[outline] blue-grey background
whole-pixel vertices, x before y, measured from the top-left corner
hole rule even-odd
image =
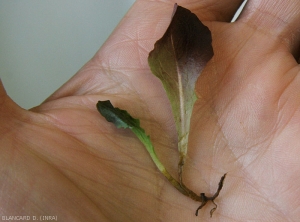
[[[33,0],[0,0],[0,77],[9,96],[22,107],[27,109],[39,104],[71,77],[93,56],[110,34],[134,2],[134,0]]]

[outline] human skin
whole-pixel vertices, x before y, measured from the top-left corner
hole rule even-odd
[[[236,23],[229,22],[242,0],[177,0],[178,4],[193,11],[211,30],[215,55],[205,68],[196,85],[196,90],[198,97],[192,117],[188,155],[183,175],[185,185],[197,193],[205,192],[208,196],[215,192],[220,178],[224,173],[228,173],[222,190],[216,201],[218,207],[211,220],[209,212],[213,205],[209,204],[199,211],[199,217],[194,216],[199,204],[180,193],[159,173],[144,147],[130,131],[116,128],[98,113],[95,106],[98,100],[111,100],[114,105],[127,111],[134,117],[140,119],[142,126],[150,136],[158,155],[172,175],[176,176],[178,158],[175,127],[168,99],[159,80],[151,73],[147,63],[148,54],[153,48],[154,43],[163,35],[170,21],[175,1],[157,1],[138,0],[117,27],[110,37],[90,61],[71,79],[40,105],[30,110],[23,110],[9,98],[2,85],[0,91],[0,215],[26,215],[30,216],[53,215],[60,221],[252,221],[299,221],[300,214],[300,86],[298,58],[299,54],[300,0],[250,0]]]

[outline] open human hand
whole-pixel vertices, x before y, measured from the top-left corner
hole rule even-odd
[[[28,111],[20,108],[8,97],[2,87],[0,93],[1,110],[0,133],[0,180],[1,184],[0,203],[0,215],[56,215],[59,221],[203,221],[208,220],[231,221],[297,221],[300,216],[299,206],[300,198],[300,140],[297,136],[300,132],[300,80],[298,76],[300,2],[296,0],[250,0],[236,23],[229,22],[242,0],[177,0],[178,4],[190,9],[211,30],[215,55],[208,64],[198,80],[196,88],[198,97],[192,118],[188,154],[183,176],[186,185],[195,192],[214,193],[221,175],[228,172],[221,194],[216,200],[218,207],[211,220],[209,216],[210,204],[204,207],[197,218],[194,214],[199,204],[181,194],[158,172],[144,147],[130,131],[116,128],[98,113],[95,106],[98,100],[111,100],[114,105],[126,110],[134,117],[140,119],[141,124],[150,136],[161,160],[172,174],[176,176],[178,157],[175,127],[169,103],[161,83],[150,71],[147,62],[148,53],[152,50],[154,44],[163,34],[170,22],[174,1],[154,1],[138,0],[130,10],[106,42],[89,62],[70,80],[39,106]]]

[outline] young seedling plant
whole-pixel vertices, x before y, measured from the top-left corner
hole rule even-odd
[[[97,102],[97,109],[106,120],[113,123],[118,128],[129,128],[138,138],[144,145],[158,169],[178,191],[196,201],[201,202],[201,204],[196,211],[196,217],[199,211],[209,200],[216,206],[210,210],[210,217],[217,207],[214,201],[218,196],[222,188],[226,173],[221,178],[216,192],[213,196],[208,197],[203,193],[198,195],[183,184],[182,175],[188,148],[188,139],[190,128],[190,120],[194,104],[197,98],[195,92],[195,84],[201,72],[207,63],[213,56],[212,40],[210,30],[202,24],[195,14],[184,8],[175,4],[171,22],[162,38],[156,42],[153,50],[149,53],[148,62],[152,72],[156,76],[161,80],[171,104],[173,115],[175,120],[178,137],[178,149],[179,153],[178,174],[178,180],[171,176],[157,156],[150,139],[143,128],[141,128],[139,120],[132,117],[127,111],[114,107],[109,100]]]

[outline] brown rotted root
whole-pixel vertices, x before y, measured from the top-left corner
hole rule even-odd
[[[219,182],[218,188],[216,193],[211,197],[206,197],[204,193],[202,193],[200,194],[201,202],[202,202],[200,206],[197,209],[195,215],[198,216],[198,211],[207,204],[208,201],[211,201],[215,206],[215,207],[211,209],[210,214],[210,216],[211,218],[214,212],[217,208],[217,204],[214,201],[218,196],[223,186],[224,181],[226,176],[226,172],[221,178]]]

